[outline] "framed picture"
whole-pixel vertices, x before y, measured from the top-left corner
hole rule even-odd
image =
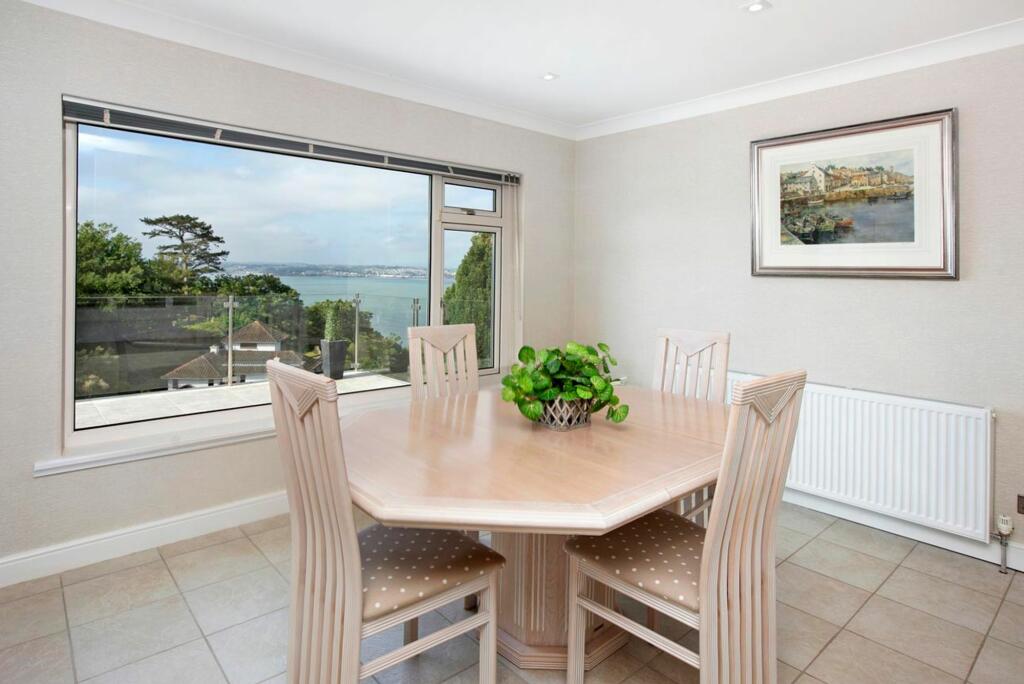
[[[752,275],[957,278],[956,151],[956,110],[951,109],[919,115],[751,142],[752,188]]]

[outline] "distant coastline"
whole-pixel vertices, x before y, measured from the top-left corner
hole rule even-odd
[[[271,274],[279,277],[300,276],[316,276],[358,278],[380,278],[425,279],[429,276],[427,267],[392,265],[352,265],[264,262],[226,262],[223,270],[230,275],[263,274]],[[446,271],[445,279],[454,278],[454,271]]]

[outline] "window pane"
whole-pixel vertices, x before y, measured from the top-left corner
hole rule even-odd
[[[492,189],[461,185],[450,183],[445,183],[444,190],[444,202],[446,207],[468,209],[492,212],[496,210],[496,191]]]
[[[76,274],[75,377],[76,429],[268,403],[264,364],[271,358],[336,377],[341,393],[403,385],[407,383],[407,326],[427,323],[428,298],[430,176],[81,125],[78,137],[78,216]]]
[[[476,327],[478,362],[480,368],[493,368],[495,364],[493,346],[496,319],[494,313],[495,249],[495,235],[489,232],[447,229],[444,233],[444,283],[443,306],[445,324],[473,323]]]

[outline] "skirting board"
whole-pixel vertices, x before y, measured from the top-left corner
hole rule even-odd
[[[87,565],[270,517],[288,512],[287,494],[282,490],[267,494],[91,536],[0,558],[0,587],[54,574]]]
[[[787,502],[922,542],[996,564],[1000,563],[1000,545],[996,542],[985,544],[952,534],[849,505],[791,489],[785,489],[782,499]],[[1011,569],[1024,571],[1024,544],[1009,542],[1007,564]]]

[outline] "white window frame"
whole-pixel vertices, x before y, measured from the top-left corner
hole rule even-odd
[[[502,218],[502,200],[501,185],[477,181],[473,181],[452,177],[442,177],[442,185],[440,195],[440,206],[444,215],[485,217]],[[491,211],[487,210],[445,206],[444,200],[444,189],[445,185],[455,185],[464,187],[484,189],[494,191],[494,203],[495,209]]]
[[[78,122],[64,122],[64,190],[65,206],[64,241],[63,356],[62,361],[63,383],[60,407],[63,439],[60,453],[35,463],[34,476],[44,476],[269,438],[274,434],[271,407],[266,404],[76,430],[74,425],[75,405],[74,377],[75,349],[77,202],[77,156]],[[494,368],[480,370],[482,386],[496,385],[501,364],[501,231],[503,223],[501,216],[502,184],[468,180],[456,175],[426,172],[431,178],[429,294],[429,322],[442,321],[441,300],[443,292],[443,241],[445,228],[490,232],[495,235],[494,328],[492,337]],[[443,206],[443,189],[446,182],[495,190],[496,212],[472,212]],[[375,408],[408,402],[411,396],[409,386],[345,394],[345,402],[339,402],[341,415],[358,413]],[[372,166],[376,164],[331,160],[336,162]],[[157,133],[169,137],[190,138]]]

